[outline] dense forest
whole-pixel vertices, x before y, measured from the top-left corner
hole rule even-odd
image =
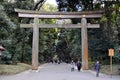
[[[96,29],[88,29],[88,39],[89,45],[88,43],[89,49],[89,60],[93,61],[98,60],[102,60],[103,63],[108,63],[109,59],[108,53],[108,49],[111,48],[115,49],[115,54],[113,58],[114,62],[119,63],[120,61],[120,1],[118,0],[56,0],[58,6],[53,5],[46,3],[46,0],[35,0],[37,1],[31,0],[0,0],[0,43],[6,50],[0,55],[0,59],[1,63],[5,63],[7,64],[21,62],[27,63],[31,63],[32,47],[32,35],[33,33],[32,28],[20,28],[20,23],[29,23],[33,22],[33,19],[25,18],[19,18],[17,13],[13,10],[16,8],[28,10],[44,11],[53,12],[58,12],[56,11],[65,12],[75,12],[86,11],[103,10],[104,12],[101,18],[99,19],[88,19],[89,24],[90,23],[96,23],[100,24],[100,28]],[[76,60],[81,59],[81,29],[66,29],[68,28],[62,29],[56,28],[50,29],[46,28],[48,29],[39,29],[39,58],[39,62],[43,62],[49,59],[50,60],[51,59],[58,58],[64,61],[73,59]],[[49,24],[53,23],[56,24],[57,19],[40,19],[39,23],[45,23]],[[71,19],[71,21],[67,21],[76,24],[80,22],[82,20],[78,19]]]

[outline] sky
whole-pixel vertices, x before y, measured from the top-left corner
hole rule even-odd
[[[50,4],[58,5],[56,3],[56,0],[47,0],[46,2]],[[33,0],[36,2],[38,0]]]
[[[51,4],[57,5],[55,0],[47,0],[46,2],[50,3]]]

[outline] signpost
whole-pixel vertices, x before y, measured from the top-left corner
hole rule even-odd
[[[109,54],[108,54],[110,57],[110,74],[112,78],[112,58],[114,55],[114,49],[109,49]]]

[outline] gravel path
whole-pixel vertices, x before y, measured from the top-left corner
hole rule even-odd
[[[54,64],[48,63],[50,64],[45,64],[41,66],[40,66],[38,71],[35,71],[29,70],[16,75],[4,76],[0,76],[0,80],[120,80],[120,76],[113,76],[111,79],[110,75],[100,74],[100,75],[99,77],[95,77],[95,72],[89,70],[85,71],[78,72],[76,69],[74,72],[71,72],[70,69],[70,65],[65,63],[59,64]]]

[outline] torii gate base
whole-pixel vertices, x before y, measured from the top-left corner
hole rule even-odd
[[[39,38],[38,40],[39,36],[39,27],[44,28],[51,28],[59,26],[57,27],[62,28],[83,28],[81,29],[82,31],[81,30],[82,34],[81,32],[82,40],[82,68],[85,70],[89,69],[88,68],[88,45],[87,32],[87,28],[99,28],[99,27],[98,23],[97,25],[88,25],[87,22],[86,18],[98,18],[102,16],[101,13],[104,11],[92,11],[76,12],[51,12],[47,13],[49,12],[43,12],[35,11],[25,10],[15,9],[16,12],[18,12],[20,18],[21,17],[34,18],[34,24],[30,25],[32,24],[21,24],[21,27],[25,27],[25,26],[29,27],[33,27],[33,39],[32,54],[32,68],[33,70],[37,70],[38,68],[38,50]],[[53,24],[55,25],[52,25],[48,24],[50,25],[44,24],[45,25],[39,24],[39,18],[50,18],[61,19],[82,18],[81,21],[81,25],[76,25],[70,24],[74,26],[70,26],[64,25],[60,26]],[[92,26],[94,27],[91,27]]]

